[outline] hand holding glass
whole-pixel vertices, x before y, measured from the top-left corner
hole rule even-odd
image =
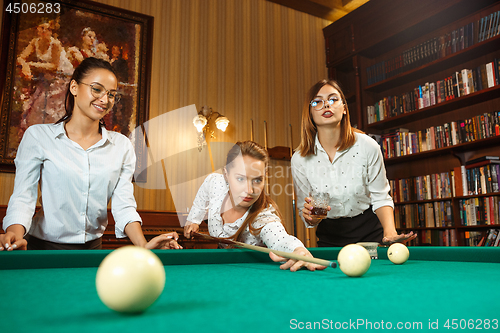
[[[327,217],[327,213],[330,199],[329,193],[323,192],[312,192],[314,193],[310,193],[311,201],[310,203],[313,207],[311,211],[311,217],[313,217],[319,219],[323,219]]]

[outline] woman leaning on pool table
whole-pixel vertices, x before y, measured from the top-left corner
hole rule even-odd
[[[177,233],[159,235],[147,243],[141,228],[141,219],[137,212],[131,180],[135,165],[135,155],[131,142],[122,134],[106,130],[101,120],[108,113],[119,98],[117,91],[117,79],[112,67],[107,61],[90,57],[84,60],[75,70],[67,88],[65,105],[66,115],[54,124],[31,125],[22,138],[15,161],[16,167],[15,185],[3,223],[6,233],[0,235],[0,251],[22,249],[93,249],[101,247],[101,238],[107,224],[107,205],[110,199],[112,212],[116,223],[115,230],[117,237],[129,237],[134,245],[149,248],[182,248],[176,243]],[[41,189],[41,199],[42,209],[34,216],[39,182]]]
[[[305,203],[300,213],[307,227],[318,225],[316,232],[318,239],[318,246],[332,246],[337,247],[358,242],[373,242],[388,243],[408,241],[417,236],[411,232],[407,234],[397,234],[394,222],[393,202],[388,192],[390,188],[387,178],[380,148],[374,140],[362,132],[351,127],[348,108],[343,92],[335,81],[321,80],[309,90],[302,114],[301,129],[301,143],[291,159],[292,174],[298,203]],[[330,203],[327,219],[321,220],[311,215],[312,206],[309,195],[311,191],[327,192],[330,196]]]
[[[187,238],[191,238],[191,232],[197,232],[200,224],[208,213],[208,229],[211,236],[227,238],[258,246],[266,246],[271,249],[313,257],[301,241],[287,233],[281,222],[282,218],[276,204],[265,192],[266,172],[269,159],[267,151],[255,142],[249,141],[237,142],[228,153],[226,165],[222,174],[214,173],[208,176],[198,191],[188,217],[184,232]],[[288,259],[280,268],[294,271],[306,266],[309,270],[324,269],[324,266]],[[285,259],[278,256],[271,252],[270,256],[273,261],[285,261]]]

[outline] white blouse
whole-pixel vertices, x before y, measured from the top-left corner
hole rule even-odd
[[[187,218],[188,222],[199,224],[207,217],[208,219],[208,229],[211,236],[218,237],[230,237],[236,233],[247,217],[249,210],[240,218],[232,223],[224,223],[221,216],[221,211],[222,203],[229,191],[229,187],[223,175],[217,173],[213,173],[207,177],[199,189]],[[263,227],[258,235],[253,235],[250,231],[248,226],[240,235],[240,241],[248,244],[260,246],[266,246],[270,249],[287,252],[292,252],[298,247],[304,247],[303,243],[295,237],[287,233],[279,218],[275,213],[275,209],[271,206],[262,211],[254,220],[253,225],[256,228]]]
[[[293,154],[291,162],[292,173],[300,216],[302,216],[302,210],[305,200],[313,189],[329,192],[330,196],[330,205],[331,209],[328,213],[327,218],[353,217],[360,214],[371,206],[374,211],[383,206],[389,206],[394,207],[393,200],[389,194],[390,186],[386,176],[386,172],[380,147],[377,142],[366,134],[356,133],[356,141],[354,145],[344,151],[337,151],[332,162],[330,162],[328,155],[320,143],[317,135],[315,141],[315,153],[302,158],[298,151]],[[305,225],[310,228],[309,223]]]
[[[23,135],[15,160],[16,170],[14,191],[9,201],[7,213],[3,221],[3,230],[14,224],[20,224],[35,237],[57,243],[84,243],[102,236],[107,225],[107,205],[111,199],[111,209],[115,223],[115,235],[120,238],[126,237],[124,230],[128,223],[142,220],[136,210],[136,203],[133,193],[132,177],[135,169],[136,158],[132,143],[122,134],[102,129],[102,139],[86,150],[67,137],[63,122],[58,124],[40,124],[30,126]],[[34,217],[39,183],[41,188],[42,208]]]

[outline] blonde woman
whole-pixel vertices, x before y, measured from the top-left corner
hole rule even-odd
[[[198,191],[192,207],[188,216],[184,232],[187,238],[191,238],[191,232],[197,232],[200,224],[208,213],[208,229],[211,236],[227,238],[253,245],[264,246],[276,250],[312,257],[301,241],[287,233],[281,222],[282,217],[275,202],[265,193],[266,171],[269,160],[269,156],[264,148],[252,141],[237,142],[229,152],[223,174],[214,173],[208,176]],[[280,268],[294,271],[306,266],[309,270],[322,269],[326,267],[289,259]],[[285,261],[285,259],[270,252],[271,259],[275,261]]]

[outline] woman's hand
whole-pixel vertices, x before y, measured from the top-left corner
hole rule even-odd
[[[175,232],[170,232],[172,233],[168,233],[160,235],[152,239],[146,244],[145,248],[150,249],[182,249],[182,246],[177,243],[177,241],[179,237],[177,233]]]
[[[313,207],[310,203],[313,199],[309,197],[306,197],[305,200],[304,207],[302,210],[302,214],[304,219],[309,225],[314,226],[315,226],[320,223],[322,219],[320,219],[311,215],[311,214]],[[327,206],[327,211],[331,210],[331,206]]]
[[[23,237],[16,233],[11,231],[8,231],[4,234],[0,234],[0,251],[26,250],[27,248],[27,242]]]
[[[271,259],[275,262],[280,262],[287,261],[281,265],[279,269],[285,270],[289,269],[293,272],[305,267],[311,271],[322,270],[327,267],[307,262],[302,261],[298,261],[294,259],[290,259],[279,256],[272,252],[270,252],[269,255]],[[313,258],[311,254],[306,248],[302,247],[297,247],[292,253],[308,257]]]
[[[184,236],[188,239],[192,238],[191,237],[191,233],[194,232],[198,232],[199,230],[199,225],[188,221],[184,228]]]
[[[407,234],[399,234],[385,236],[382,240],[382,244],[389,245],[393,243],[399,242],[402,243],[406,243],[416,238],[418,234],[411,232]]]

